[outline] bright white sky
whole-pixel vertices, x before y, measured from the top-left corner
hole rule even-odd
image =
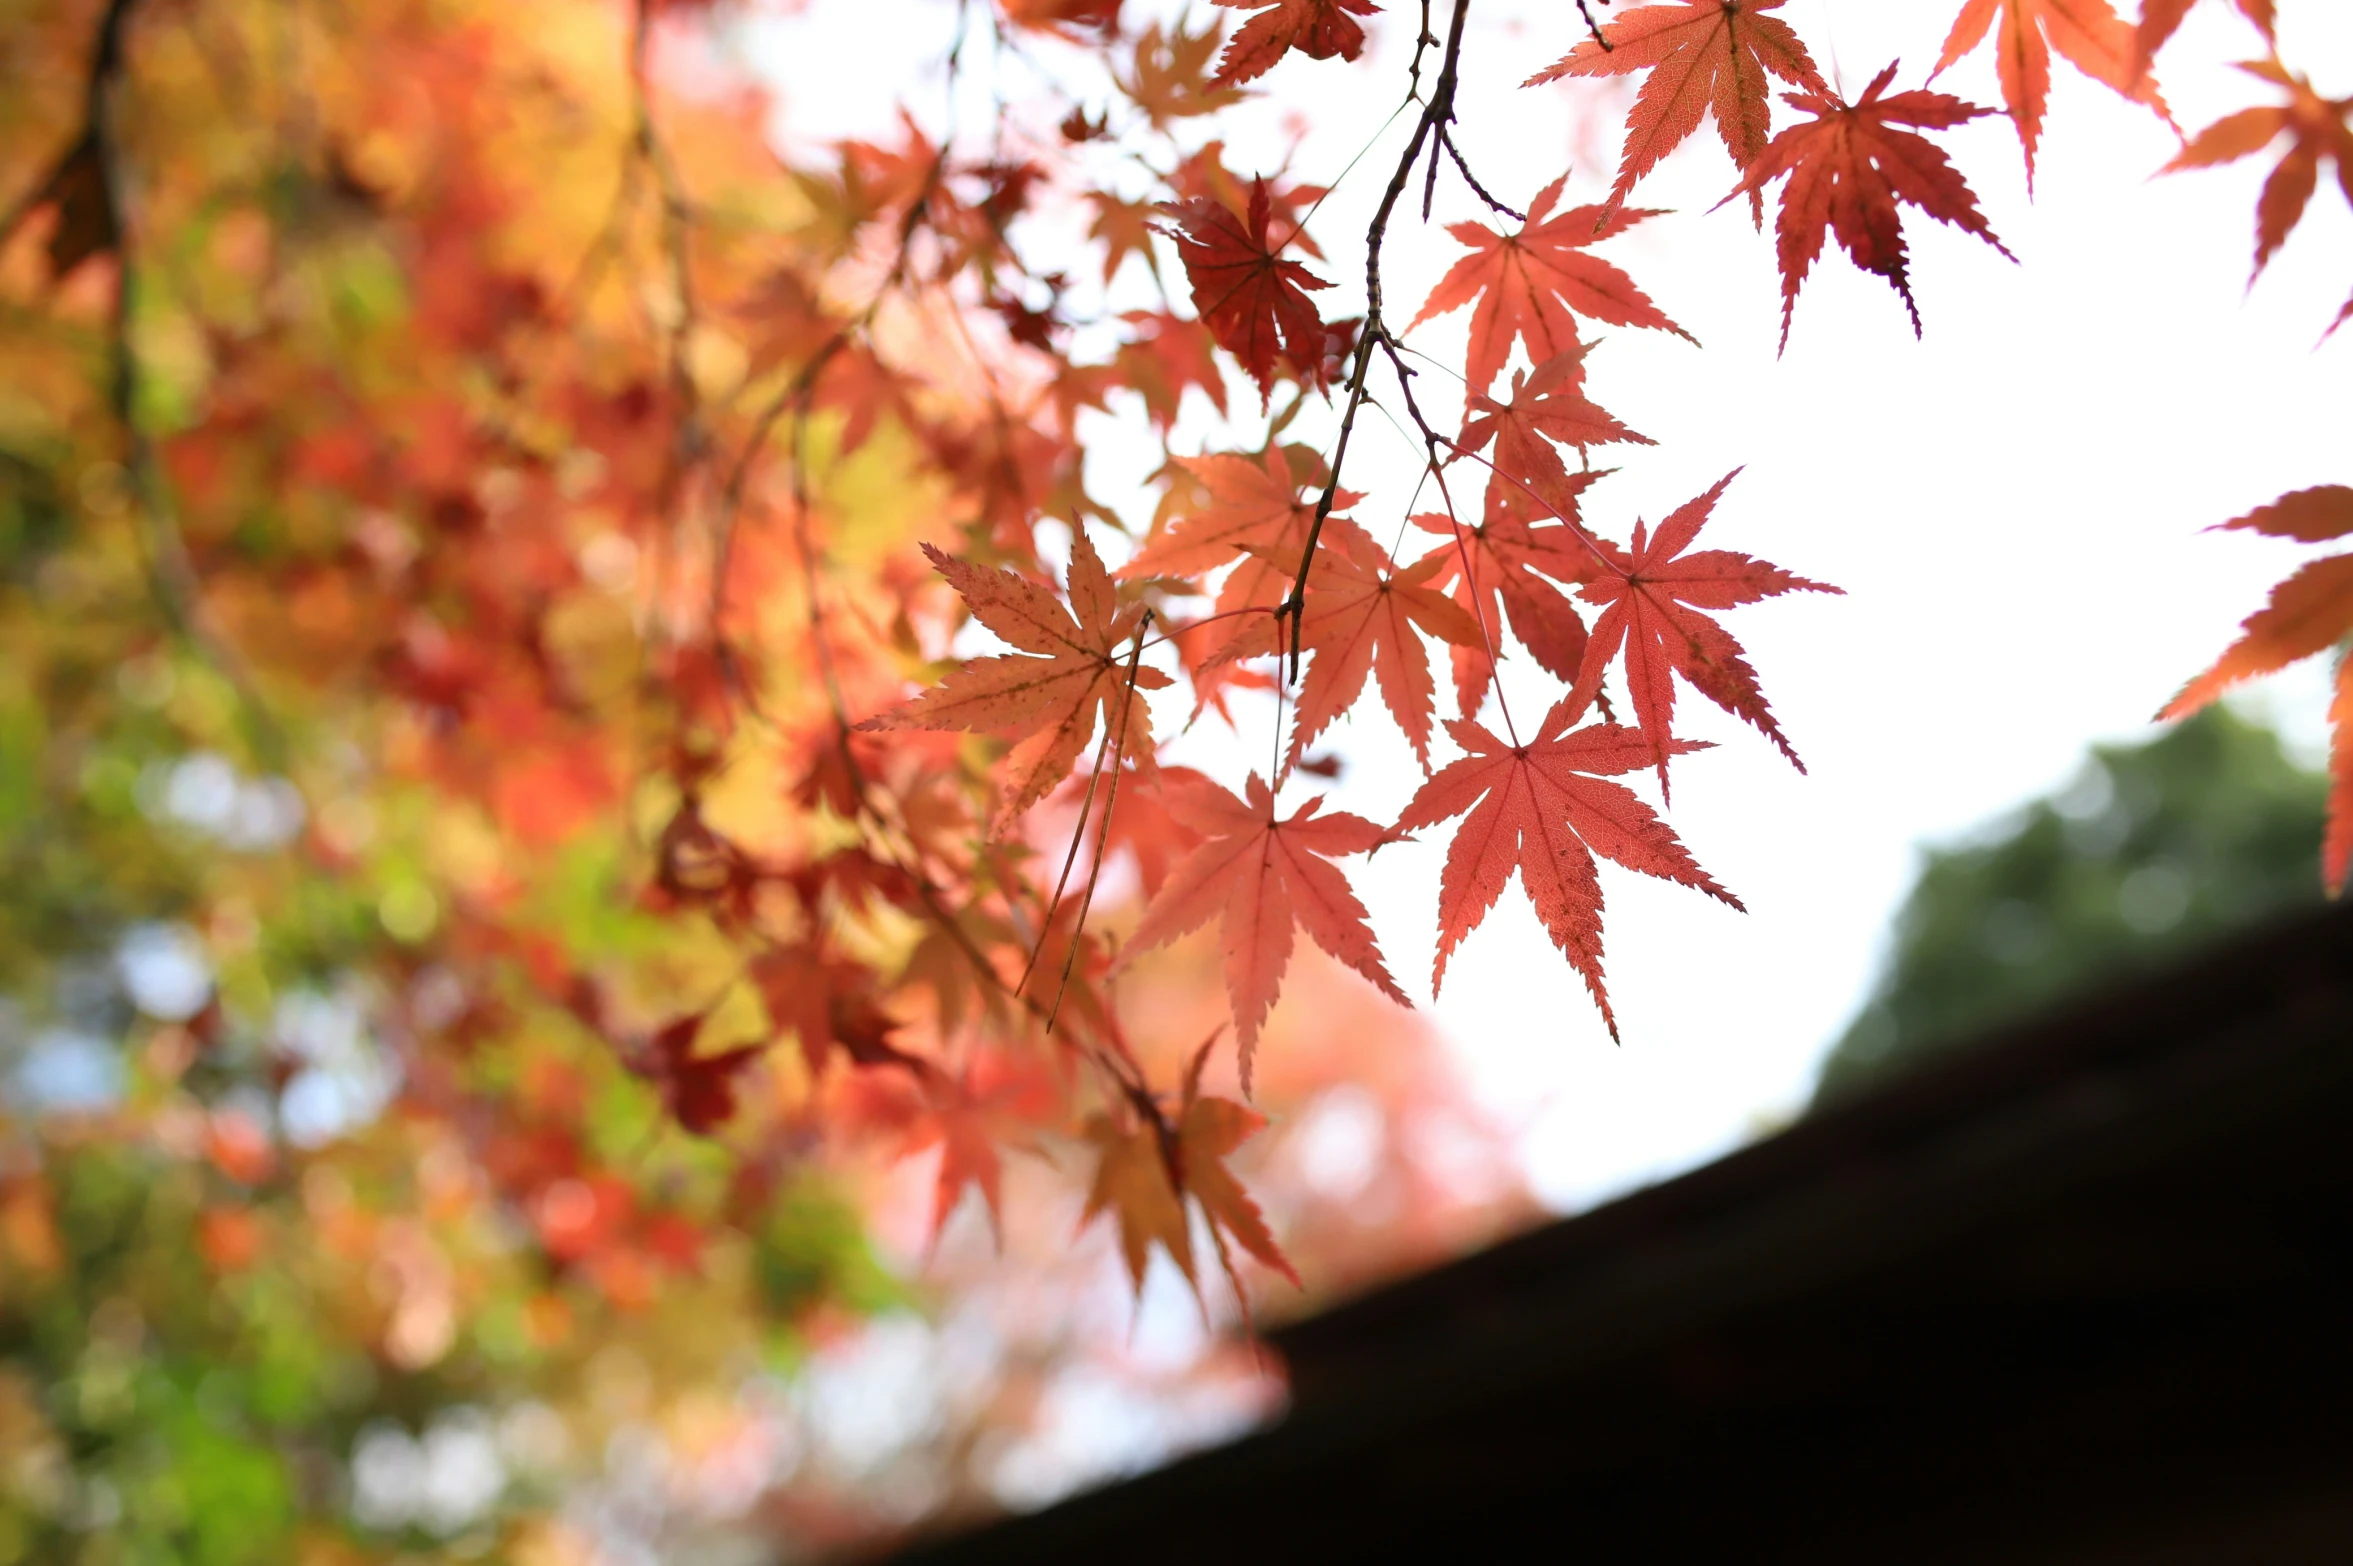
[[[1736,206],[1708,212],[1734,178],[1712,129],[1700,132],[1637,196],[1674,212],[1606,249],[1705,349],[1654,333],[1613,333],[1593,361],[1592,395],[1660,446],[1626,449],[1621,472],[1590,494],[1588,517],[1620,538],[1745,463],[1704,541],[1755,553],[1848,593],[1793,596],[1729,616],[1811,776],[1800,776],[1759,736],[1686,691],[1678,727],[1722,746],[1678,765],[1672,820],[1706,866],[1749,905],[1745,918],[1690,892],[1606,867],[1610,985],[1626,1040],[1618,1047],[1514,889],[1455,958],[1437,1012],[1486,1100],[1515,1127],[1530,1176],[1547,1201],[1571,1208],[1720,1153],[1803,1103],[1817,1059],[1861,1000],[1919,853],[2065,781],[2093,740],[2130,739],[2301,556],[2294,546],[2199,531],[2293,487],[2352,478],[2353,330],[2316,352],[2313,343],[2353,286],[2353,223],[2331,185],[2250,295],[2253,199],[2268,162],[2149,181],[2177,144],[2163,123],[2059,65],[2032,204],[2010,122],[1992,117],[1944,137],[2019,266],[1972,238],[1908,215],[1926,340],[1915,343],[1897,296],[1832,250],[1806,286],[1784,358],[1771,244]],[[879,0],[760,23],[747,36],[789,138],[890,133],[893,84],[909,84],[918,120],[936,129],[953,7],[938,0]],[[1571,6],[1482,0],[1468,37],[1460,141],[1484,181],[1518,206],[1574,160],[1573,199],[1596,199],[1615,165],[1615,135],[1574,134],[1576,84],[1517,90],[1579,36]],[[1238,171],[1275,167],[1300,131],[1297,176],[1330,180],[1394,109],[1414,6],[1397,4],[1358,66],[1290,60],[1264,82],[1273,101],[1221,125]],[[1793,0],[1784,13],[1849,94],[1900,54],[1899,90],[1931,64],[1957,0]],[[1354,870],[1392,969],[1411,993],[1426,994],[1443,834]],[[2269,92],[2221,63],[2255,53],[2254,35],[2219,5],[2195,13],[2161,72],[2181,122],[2192,130]],[[1337,257],[1327,316],[1361,308],[1350,258],[1408,124],[1400,120],[1326,206],[1314,228]],[[2336,0],[2286,0],[2282,52],[2330,94],[2353,92],[2353,9]],[[1337,802],[1391,820],[1419,776],[1384,717],[1334,735],[1353,763]],[[1380,535],[1397,525],[1416,454],[1371,415],[1347,483],[1376,497],[1357,513]],[[1389,292],[1410,313],[1460,248],[1409,222],[1392,239]],[[2321,675],[2308,668],[2258,698],[2303,746],[2321,737]],[[1108,422],[1096,442],[1097,492],[1126,508],[1142,454]],[[1936,84],[1985,105],[1999,100],[1983,54]],[[1413,339],[1459,365],[1466,311]],[[1440,222],[1480,215],[1452,177],[1441,179]],[[1258,734],[1209,760],[1229,775],[1266,754]],[[1259,443],[1246,418],[1235,433],[1195,432],[1211,450]],[[968,136],[987,136],[984,88],[959,110]],[[1328,441],[1329,426],[1302,419],[1290,438]]]

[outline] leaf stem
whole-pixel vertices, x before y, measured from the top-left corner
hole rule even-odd
[[[1136,678],[1144,641],[1152,616],[1148,607],[1139,621],[1134,645],[1130,653],[1125,694],[1123,699],[1095,855],[1071,937],[1054,1001],[1045,1018],[1046,1031],[1052,1034],[1074,965],[1103,864],[1117,791],[1129,715],[1136,700]]]

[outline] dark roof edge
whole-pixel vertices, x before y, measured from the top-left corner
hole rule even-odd
[[[1776,1186],[1840,1165],[1868,1166],[1960,1121],[2091,1072],[2141,1057],[2190,1035],[2225,1027],[2288,1003],[2306,980],[2341,988],[2353,947],[2353,902],[2265,926],[2196,955],[2172,969],[2096,990],[1833,1104],[1769,1137],[1691,1171],[1509,1239],[1429,1272],[1401,1280],[1267,1333],[1293,1378],[1295,1407],[1344,1377],[1371,1344],[1390,1359],[1402,1345],[1430,1342],[1462,1308],[1534,1288],[1554,1292],[1564,1279],[1647,1239],[1703,1222]]]

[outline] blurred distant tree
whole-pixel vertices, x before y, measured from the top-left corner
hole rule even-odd
[[[1874,996],[1830,1054],[1820,1077],[1817,1101],[1834,1099],[2105,977],[2149,966],[2282,911],[2322,900],[2309,849],[2323,818],[2327,783],[2288,758],[2272,731],[2216,706],[2141,746],[2100,746],[2068,788],[2004,821],[1992,838],[1932,852],[1897,920],[1894,951]]]

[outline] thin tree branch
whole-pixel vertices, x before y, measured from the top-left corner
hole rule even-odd
[[[1374,346],[1388,337],[1381,270],[1382,250],[1390,220],[1425,146],[1451,116],[1463,35],[1470,0],[1456,0],[1442,62],[1431,96],[1389,181],[1367,231],[1367,310],[1347,382],[1347,399],[1327,481],[1319,497],[1290,595],[1277,613],[1291,621],[1289,657],[1291,678],[1298,678],[1302,647],[1306,587],[1315,547],[1332,510],[1356,417],[1366,397]],[[1419,48],[1414,65],[1418,82]]]
[[[1490,193],[1473,174],[1449,131],[1441,130],[1439,137],[1440,145],[1450,157],[1470,189],[1494,211],[1522,223],[1527,222],[1525,213],[1506,204]]]
[[[1606,35],[1591,10],[1589,0],[1574,0],[1580,15],[1598,46],[1605,52],[1614,51],[1614,44]],[[1611,0],[1601,0],[1604,5],[1609,4]]]

